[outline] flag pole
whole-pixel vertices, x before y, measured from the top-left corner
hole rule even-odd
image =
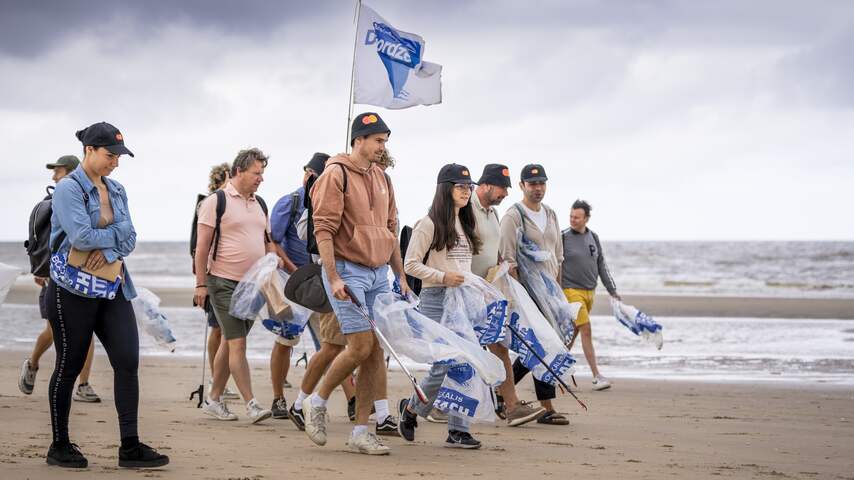
[[[358,43],[358,37],[359,33],[358,29],[361,5],[361,0],[356,0],[355,27],[354,42],[352,63],[350,89],[348,107],[348,113],[346,131],[345,153],[350,153],[350,136],[353,111],[354,97],[355,73],[356,60],[355,56]]]

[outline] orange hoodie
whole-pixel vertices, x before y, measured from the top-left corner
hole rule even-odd
[[[373,163],[366,170],[356,166],[349,156],[337,156],[329,159],[322,174],[315,182],[310,193],[313,209],[314,234],[318,244],[327,240],[333,240],[335,257],[373,268],[379,267],[388,263],[394,250],[397,246],[396,231],[397,211],[392,185],[380,167]],[[344,192],[343,169],[347,169],[347,188]]]

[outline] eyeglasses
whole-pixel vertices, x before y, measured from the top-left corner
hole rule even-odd
[[[454,184],[454,188],[463,191],[463,190],[467,190],[470,192],[474,190],[474,185],[472,184]]]

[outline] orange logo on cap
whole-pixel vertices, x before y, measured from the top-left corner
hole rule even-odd
[[[506,168],[502,170],[502,175],[506,177],[509,177],[510,175],[509,169]]]
[[[538,174],[539,172],[539,170],[535,168],[531,170],[531,173],[534,174]]]
[[[378,117],[375,115],[369,115],[364,117],[363,116],[362,123],[365,125],[367,125],[375,123],[378,121]]]
[[[123,137],[121,133],[116,133],[115,138],[119,141],[123,141]]]
[[[469,174],[468,170],[464,170],[461,172],[463,176],[469,176]]]

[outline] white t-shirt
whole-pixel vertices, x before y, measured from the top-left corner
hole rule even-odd
[[[548,222],[548,218],[546,209],[541,206],[539,211],[534,211],[530,209],[525,205],[521,204],[526,214],[535,224],[541,232],[545,232]]]

